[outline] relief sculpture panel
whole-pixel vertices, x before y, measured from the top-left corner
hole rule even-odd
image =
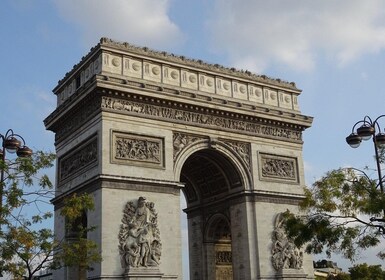
[[[174,161],[175,161],[177,157],[186,147],[195,142],[200,140],[205,139],[204,137],[180,132],[173,132],[173,157]]]
[[[133,134],[117,132],[112,132],[112,163],[128,164],[148,166],[157,167],[164,167],[164,162],[163,157],[164,149],[163,138],[160,138],[148,136],[142,136]]]
[[[273,242],[271,251],[272,255],[271,260],[272,260],[272,264],[275,270],[288,269],[301,269],[303,266],[303,252],[295,245],[293,241],[289,239],[285,232],[283,222],[284,224],[284,219],[282,213],[276,215],[274,229],[272,236],[272,242]]]
[[[234,151],[239,155],[245,164],[248,170],[251,171],[251,152],[250,143],[235,141],[223,140],[224,144],[225,143]]]
[[[115,98],[103,97],[101,107],[107,109],[121,112],[127,114],[138,116],[145,116],[152,119],[158,119],[192,125],[202,126],[207,128],[238,132],[251,135],[284,140],[294,142],[302,142],[302,135],[301,131],[284,127],[267,125],[246,120],[241,118],[237,119],[218,116],[214,114],[204,114],[194,111],[183,110],[155,105],[120,99]]]
[[[298,168],[297,159],[289,157],[261,153],[259,154],[260,168],[260,175],[261,179],[270,180],[274,180],[285,181],[294,183],[298,183]]]
[[[158,267],[160,263],[160,259],[162,250],[162,245],[160,237],[160,232],[158,226],[158,214],[155,208],[155,204],[149,201],[144,197],[140,197],[135,201],[129,201],[124,208],[122,222],[118,236],[119,242],[119,249],[122,268],[129,272],[130,268],[151,267]]]
[[[84,170],[92,165],[96,164],[98,160],[97,138],[93,137],[92,139],[87,140],[83,143],[76,147],[66,155],[60,158],[59,159],[59,181],[61,181],[72,176],[81,170],[85,171]]]

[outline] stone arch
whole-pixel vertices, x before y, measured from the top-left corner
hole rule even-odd
[[[95,211],[87,212],[89,225],[97,225],[97,229],[86,237],[96,241],[101,248],[103,261],[86,275],[94,280],[106,276],[118,279],[183,279],[180,214],[180,188],[191,197],[186,206],[190,255],[194,256],[193,264],[190,257],[190,280],[276,278],[278,271],[271,266],[271,244],[266,244],[274,228],[271,222],[276,213],[288,210],[293,211],[303,196],[304,173],[302,157],[302,132],[311,126],[312,117],[301,114],[297,100],[302,91],[292,83],[209,64],[143,48],[103,38],[59,83],[53,91],[58,98],[57,107],[44,121],[47,129],[54,132],[57,160],[56,196],[53,201],[55,208],[55,235],[65,239],[64,221],[60,214],[63,198],[77,192],[90,192],[95,200]],[[156,210],[156,220],[146,220],[147,226],[158,226],[157,241],[151,252],[156,252],[157,265],[137,267],[126,262],[121,266],[121,256],[134,253],[127,248],[117,246],[118,228],[127,229],[121,218],[128,215],[126,205],[131,202],[135,208],[141,196],[149,200],[146,208]],[[226,231],[226,225],[230,225],[233,274],[227,270],[216,273],[216,250],[207,250],[207,246],[221,244],[215,237]],[[309,255],[304,260],[304,271],[299,270],[284,272],[278,279],[294,278],[304,280],[312,271],[312,261]],[[68,279],[64,268],[54,272],[54,279]],[[139,233],[144,241],[149,239],[142,226],[142,232],[132,232],[139,239]],[[228,259],[228,250],[219,255],[222,261]],[[149,252],[145,242],[141,242],[144,253]],[[158,69],[169,69],[168,75]],[[200,85],[201,77],[205,83]],[[236,85],[238,92],[233,92]]]
[[[207,221],[204,228],[205,228],[204,233],[205,231],[204,238],[204,242],[210,242],[223,241],[221,242],[231,241],[231,227],[229,218],[224,214],[220,213],[216,213],[211,216]]]
[[[250,190],[253,182],[251,172],[251,162],[248,167],[247,164],[238,153],[227,144],[223,141],[214,141],[210,139],[200,139],[183,147],[177,154],[174,160],[174,172],[175,180],[178,181],[180,180],[182,173],[182,169],[187,160],[195,153],[200,151],[205,150],[214,155],[215,153],[224,160],[228,162],[229,166],[232,165],[233,169],[238,175],[241,181],[240,183],[244,190]]]
[[[232,197],[244,191],[250,183],[250,176],[241,157],[223,141],[211,141],[207,139],[202,139],[184,147],[179,153],[175,161],[175,167],[180,181],[186,185],[183,189],[188,207],[184,210],[187,214],[190,252],[190,266],[200,269],[190,269],[191,278],[208,279],[233,279],[232,244],[231,235],[230,202]]]
[[[232,244],[231,231],[231,226],[230,221],[226,215],[221,213],[216,213],[209,218],[205,225],[204,242],[204,251],[207,279],[233,280]]]

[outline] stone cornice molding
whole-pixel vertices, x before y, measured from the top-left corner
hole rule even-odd
[[[125,176],[121,176],[106,174],[102,174],[97,176],[94,176],[76,187],[71,189],[63,188],[59,191],[57,191],[55,198],[52,199],[51,202],[55,207],[55,209],[62,207],[62,202],[65,197],[75,193],[89,192],[94,191],[101,188],[115,188],[122,189],[126,188],[130,185],[134,185],[140,186],[141,190],[145,190],[146,187],[156,187],[159,192],[164,192],[176,194],[179,194],[181,188],[184,188],[185,184],[177,181],[162,180],[138,177]],[[102,182],[115,183],[117,184],[113,186],[111,185],[103,185]]]
[[[256,104],[246,100],[234,99],[230,100],[218,95],[212,95],[208,96],[202,92],[189,90],[176,89],[166,85],[157,85],[148,81],[138,81],[131,79],[124,79],[102,75],[97,75],[96,80],[99,87],[105,88],[105,92],[111,93],[110,88],[116,89],[117,87],[121,87],[122,92],[114,91],[114,94],[124,96],[123,90],[127,88],[140,90],[141,94],[157,93],[157,98],[171,99],[176,100],[175,98],[183,99],[187,102],[201,102],[204,106],[210,103],[214,105],[220,106],[224,109],[229,108],[233,111],[233,107],[237,110],[246,110],[262,114],[265,116],[283,118],[295,120],[299,122],[303,122],[304,127],[310,127],[314,117],[300,114],[300,112],[294,112],[288,109],[264,105],[266,104]]]
[[[69,77],[75,72],[77,68],[92,57],[99,49],[111,49],[125,51],[129,51],[135,54],[171,62],[181,64],[192,67],[225,75],[233,76],[242,79],[252,80],[259,83],[268,84],[293,90],[299,93],[302,92],[296,86],[294,82],[290,82],[261,75],[254,74],[247,70],[237,70],[239,69],[225,67],[218,64],[211,64],[198,59],[192,59],[162,51],[158,51],[145,47],[136,46],[126,42],[121,42],[103,37],[97,45],[91,48],[88,54],[82,57],[80,62],[74,65],[70,71],[66,73],[63,79],[59,80],[58,85],[59,86]]]
[[[139,98],[129,93],[129,99],[121,99],[122,95],[116,95],[111,92],[110,96],[103,96],[101,106],[103,111],[109,111],[152,119],[168,121],[213,129],[245,134],[298,143],[302,143],[302,132],[306,126],[256,117],[239,113],[234,113],[217,109],[206,109],[203,107],[191,105],[180,106],[181,104],[174,102],[168,102],[146,97]]]
[[[251,80],[262,83],[266,83],[298,91],[300,91],[296,86],[294,82],[289,82],[278,79],[271,78],[264,75],[258,75],[246,70],[239,70],[234,68],[230,68],[217,64],[211,64],[203,61],[199,59],[194,59],[188,58],[163,51],[162,52],[151,49],[147,47],[140,47],[130,44],[126,42],[121,42],[110,39],[105,37],[100,40],[99,46],[103,48],[108,47],[125,51],[129,51],[136,54],[144,56],[168,61],[208,71],[216,72],[225,75],[234,76],[242,79],[246,79]]]
[[[232,205],[249,202],[261,202],[279,204],[298,205],[305,197],[304,195],[291,193],[279,192],[260,190],[254,190],[248,191],[244,190],[242,191],[238,191],[230,194],[225,197],[219,198],[213,201],[203,203],[194,203],[187,209],[183,210],[192,217],[195,215],[201,215],[202,209],[212,208],[216,205],[223,207],[223,202],[227,200],[226,208],[229,204]]]
[[[298,143],[302,143],[302,131],[311,126],[312,118],[304,115],[279,110],[253,106],[249,104],[243,104],[235,102],[222,105],[220,109],[206,106],[212,102],[214,106],[218,100],[205,100],[197,96],[194,102],[185,103],[183,98],[173,98],[174,93],[179,96],[184,94],[174,91],[166,100],[164,95],[160,96],[158,94],[148,95],[160,91],[167,91],[163,88],[146,86],[137,82],[122,85],[140,89],[140,95],[124,89],[118,90],[108,89],[106,85],[114,82],[109,80],[105,81],[93,82],[95,90],[86,89],[79,91],[59,107],[49,116],[44,121],[47,128],[57,133],[56,141],[74,131],[98,112],[109,110],[119,113],[155,119],[159,119],[196,126],[219,129],[256,136],[259,136]],[[169,110],[171,114],[165,114],[165,110]],[[74,105],[75,99],[80,102]],[[110,88],[117,88],[111,84]],[[72,107],[68,107],[72,101]],[[60,126],[60,132],[56,131]],[[62,119],[57,122],[58,118]]]
[[[192,100],[196,97],[200,97],[224,107],[228,105],[236,106],[263,107],[267,110],[277,110],[295,115],[301,114],[298,101],[298,95],[302,92],[294,86],[287,87],[290,83],[269,79],[246,72],[238,71],[215,65],[204,63],[199,60],[191,60],[165,53],[132,46],[126,43],[119,43],[105,38],[87,55],[60,81],[53,91],[57,96],[57,108],[62,107],[69,99],[74,100],[74,96],[80,97],[77,93],[93,86],[93,82],[132,87],[143,87],[142,91],[148,93],[147,89],[156,91],[162,95],[172,95],[176,98],[176,94]]]

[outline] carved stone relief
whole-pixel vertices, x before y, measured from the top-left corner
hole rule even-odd
[[[283,225],[284,220],[282,213],[278,213],[276,217],[274,230],[272,236],[272,247],[271,251],[272,255],[271,260],[272,260],[272,264],[275,270],[288,269],[301,269],[303,265],[303,252],[295,245],[293,241],[289,239],[284,230]]]
[[[186,134],[181,132],[173,132],[173,157],[174,161],[175,161],[177,157],[186,147],[195,142],[204,139],[204,137],[190,134]]]
[[[63,121],[58,124],[58,126],[53,128],[56,133],[55,140],[59,140],[64,138],[78,129],[85,123],[93,117],[94,117],[96,113],[100,110],[100,99],[91,94],[90,96],[83,100],[69,113],[69,117],[64,119]],[[45,120],[45,124],[50,121],[50,116]]]
[[[260,153],[260,173],[261,179],[276,179],[285,181],[298,183],[298,168],[297,159],[295,158],[286,157]]]
[[[122,268],[129,272],[130,268],[145,267],[158,267],[160,263],[160,259],[162,251],[162,245],[160,237],[160,232],[158,226],[158,215],[153,202],[149,202],[145,197],[140,197],[135,201],[129,201],[124,208],[122,222],[118,236],[119,242],[119,249]]]
[[[216,251],[216,264],[232,264],[232,252],[230,251]]]
[[[249,171],[251,171],[251,152],[250,143],[235,141],[223,140],[226,144],[240,156],[245,164]]]
[[[98,158],[97,138],[93,137],[92,139],[88,140],[77,147],[71,150],[69,154],[59,158],[59,182],[69,177],[79,171],[84,169],[92,164],[97,162]]]
[[[203,126],[209,128],[219,129],[228,131],[241,132],[247,134],[289,141],[297,142],[301,141],[302,135],[301,131],[297,131],[292,129],[275,126],[266,125],[240,119],[221,117],[207,113],[203,114],[195,111],[190,111],[177,109],[155,105],[108,97],[103,97],[102,102],[102,108],[111,109],[115,111],[120,111],[132,115],[144,115],[150,118],[157,119],[162,119],[192,125]]]
[[[112,162],[116,163],[131,164],[143,164],[152,166],[157,167],[163,167],[163,139],[147,136],[141,136],[133,134],[123,133],[117,132],[113,132],[112,137],[113,145],[112,154]]]

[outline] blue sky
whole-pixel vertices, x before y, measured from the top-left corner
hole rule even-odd
[[[351,149],[345,142],[345,138],[351,131],[353,124],[368,115],[374,118],[385,113],[384,67],[385,59],[385,0],[312,0],[275,0],[271,1],[249,0],[89,0],[3,0],[0,10],[0,49],[1,53],[0,72],[1,90],[0,133],[4,134],[9,127],[22,135],[31,148],[54,151],[54,134],[44,129],[43,120],[55,108],[56,99],[52,92],[58,81],[104,36],[117,40],[223,65],[251,71],[255,73],[294,82],[303,91],[299,99],[301,113],[315,117],[313,126],[304,133],[304,156],[307,184],[310,184],[328,170],[342,166],[353,166],[359,168],[369,165],[374,166],[373,157],[374,151],[371,143],[365,143],[358,149]],[[358,262],[372,261],[381,262],[373,257],[363,258]],[[351,264],[339,261],[345,267]],[[368,252],[369,257],[375,253]],[[385,119],[381,127],[385,127]]]

